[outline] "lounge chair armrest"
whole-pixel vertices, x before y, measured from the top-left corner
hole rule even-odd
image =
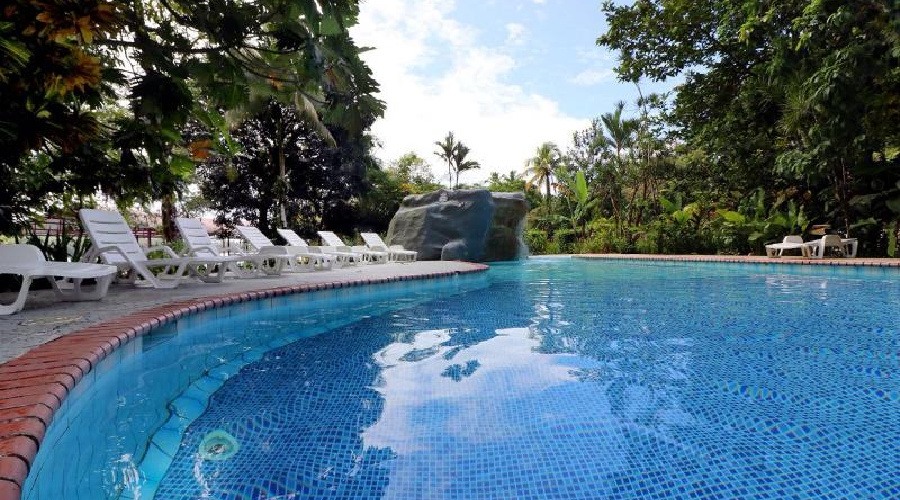
[[[201,254],[206,254],[207,252],[212,255],[218,256],[219,254],[218,249],[211,245],[200,245],[193,248],[185,252],[184,256],[197,256]]]
[[[388,252],[389,249],[383,246],[379,245],[369,245],[368,248],[373,251],[382,252]]]
[[[153,246],[147,249],[146,249],[145,253],[149,253],[157,251],[161,251],[171,258],[179,258],[179,255],[172,249],[166,245],[156,245],[158,246]]]
[[[116,253],[123,257],[127,261],[129,260],[127,255],[117,246],[111,245],[113,246],[95,247],[92,246],[86,254],[86,256],[90,254],[89,260],[94,260],[92,259],[98,258],[105,253]],[[82,261],[86,262],[83,257]]]
[[[255,254],[264,255],[285,255],[287,247],[277,246],[264,246],[259,248]],[[254,255],[254,252],[245,253],[243,251],[240,255]]]

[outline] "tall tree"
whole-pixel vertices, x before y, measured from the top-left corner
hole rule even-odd
[[[526,161],[525,166],[525,175],[528,179],[526,182],[526,188],[529,189],[533,186],[539,186],[543,184],[545,188],[547,216],[550,214],[551,204],[551,190],[552,180],[561,161],[561,154],[557,145],[551,142],[545,142],[536,149],[534,156]]]
[[[410,193],[421,193],[433,191],[441,187],[435,183],[434,175],[429,164],[422,158],[413,152],[409,152],[390,164],[388,168],[388,172],[394,174],[404,189]]]
[[[367,152],[361,156],[351,148],[332,145],[291,106],[272,101],[263,110],[247,118],[232,132],[231,137],[239,146],[239,151],[231,156],[212,152],[198,169],[201,193],[217,213],[217,221],[228,226],[246,220],[258,225],[262,230],[274,236],[275,226],[291,227],[307,234],[314,234],[314,230],[325,225],[341,230],[354,224],[353,203],[365,190],[365,172],[373,162]],[[277,172],[283,165],[286,182],[281,182]],[[199,138],[208,133],[203,129],[196,131]],[[282,213],[287,215],[287,225],[282,219]]]
[[[453,169],[456,173],[457,178],[456,183],[456,188],[459,189],[459,180],[461,172],[480,168],[480,163],[476,161],[467,159],[471,150],[461,142],[458,142],[452,156]]]
[[[453,188],[453,171],[455,155],[459,144],[451,130],[442,141],[436,141],[434,144],[439,148],[434,154],[442,159],[447,164],[449,180],[448,185],[449,190]]]

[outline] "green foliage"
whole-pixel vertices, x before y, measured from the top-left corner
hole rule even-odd
[[[231,134],[241,151],[235,156],[211,153],[199,167],[198,174],[202,197],[217,214],[217,222],[230,226],[246,220],[273,236],[274,229],[283,225],[280,221],[280,208],[284,207],[289,227],[310,236],[323,226],[348,233],[359,220],[358,198],[366,188],[366,174],[373,161],[366,151],[332,146],[290,106],[272,100],[266,108],[243,121]],[[191,133],[196,137],[205,137],[209,131],[199,127]],[[282,182],[279,172],[279,158],[283,159],[285,175]]]
[[[679,145],[682,162],[693,167],[691,174],[730,211],[736,209],[737,199],[763,188],[769,202],[779,203],[780,193],[789,193],[798,205],[802,204],[811,221],[829,224],[835,230],[861,237],[861,252],[878,253],[883,228],[896,212],[891,209],[900,172],[896,151],[900,138],[900,20],[890,2],[819,0],[791,0],[776,2],[737,0],[704,0],[696,3],[682,0],[639,0],[628,4],[608,2],[603,5],[609,28],[597,42],[619,52],[618,74],[626,81],[659,80],[683,74],[686,81],[677,88],[672,109],[665,117]],[[768,225],[788,229],[790,225],[769,214]],[[681,185],[682,190],[693,191],[700,185]],[[756,228],[764,239],[771,232]]]
[[[385,107],[374,95],[378,87],[347,30],[356,23],[359,2],[326,0],[236,2],[169,0],[118,1],[14,0],[0,11],[0,91],[5,103],[0,109],[0,232],[15,233],[25,220],[51,209],[53,194],[92,195],[102,190],[126,206],[134,200],[162,200],[164,218],[170,221],[176,192],[183,191],[197,163],[212,154],[232,156],[239,152],[229,128],[266,107],[271,99],[293,106],[302,120],[329,146],[355,150],[356,157],[366,148],[364,132]],[[195,122],[209,133],[200,147],[184,135]]]
[[[442,187],[436,183],[430,166],[426,161],[414,153],[410,152],[402,156],[391,164],[386,171],[395,177],[400,184],[400,189],[407,194],[419,194],[434,191]]]
[[[550,202],[552,194],[551,187],[555,176],[555,172],[561,163],[562,159],[558,146],[551,142],[545,142],[535,150],[535,155],[525,162],[526,191],[530,191],[534,187],[540,189],[543,185],[545,188],[545,201],[547,213],[549,216],[551,206]]]
[[[454,134],[451,130],[442,141],[436,141],[434,144],[439,148],[433,153],[439,157],[447,163],[449,179],[448,187],[453,189],[453,174],[456,173],[456,189],[459,189],[459,180],[461,172],[480,168],[480,164],[476,161],[468,159],[468,156],[471,151],[465,144],[455,138]]]

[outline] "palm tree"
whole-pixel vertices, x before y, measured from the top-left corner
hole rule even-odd
[[[459,144],[455,138],[453,133],[451,130],[446,136],[443,141],[436,141],[434,144],[440,149],[434,153],[446,162],[448,166],[449,178],[448,188],[452,189],[453,171],[453,162],[455,157],[455,153]]]
[[[639,127],[639,121],[635,119],[623,119],[622,115],[625,105],[625,101],[619,101],[612,113],[605,113],[600,117],[609,135],[608,137],[602,136],[602,140],[598,140],[598,145],[608,145],[615,149],[615,153],[614,172],[622,173],[624,168],[623,151],[627,150],[633,146],[635,141],[635,136]],[[628,218],[631,219],[632,213],[635,190],[632,194],[631,201],[628,208],[629,212]],[[614,208],[615,213],[616,228],[619,229],[620,216],[618,208]]]
[[[601,116],[601,120],[610,135],[604,140],[615,148],[618,161],[621,165],[622,152],[633,144],[634,140],[634,135],[638,128],[638,120],[632,119],[622,119],[622,115],[625,105],[625,101],[619,101],[616,105],[615,110],[611,113],[606,113]]]
[[[465,171],[480,168],[480,164],[476,161],[466,159],[470,151],[470,149],[461,142],[458,142],[455,150],[453,153],[453,162],[457,177],[456,188],[459,189],[459,178],[461,173]]]
[[[550,214],[551,190],[552,179],[559,164],[561,159],[561,154],[558,146],[551,142],[545,142],[535,150],[535,156],[527,160],[525,164],[526,168],[525,173],[526,177],[529,177],[526,183],[526,189],[530,189],[534,186],[546,185],[547,216]]]

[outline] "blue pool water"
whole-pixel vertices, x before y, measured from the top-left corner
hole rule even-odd
[[[92,378],[55,421],[26,489],[26,498],[195,500],[298,499],[461,499],[900,498],[900,282],[894,270],[805,268],[741,265],[534,260],[524,264],[494,266],[486,276],[380,288],[343,290],[326,296],[303,295],[232,308],[184,320],[136,343]]]

